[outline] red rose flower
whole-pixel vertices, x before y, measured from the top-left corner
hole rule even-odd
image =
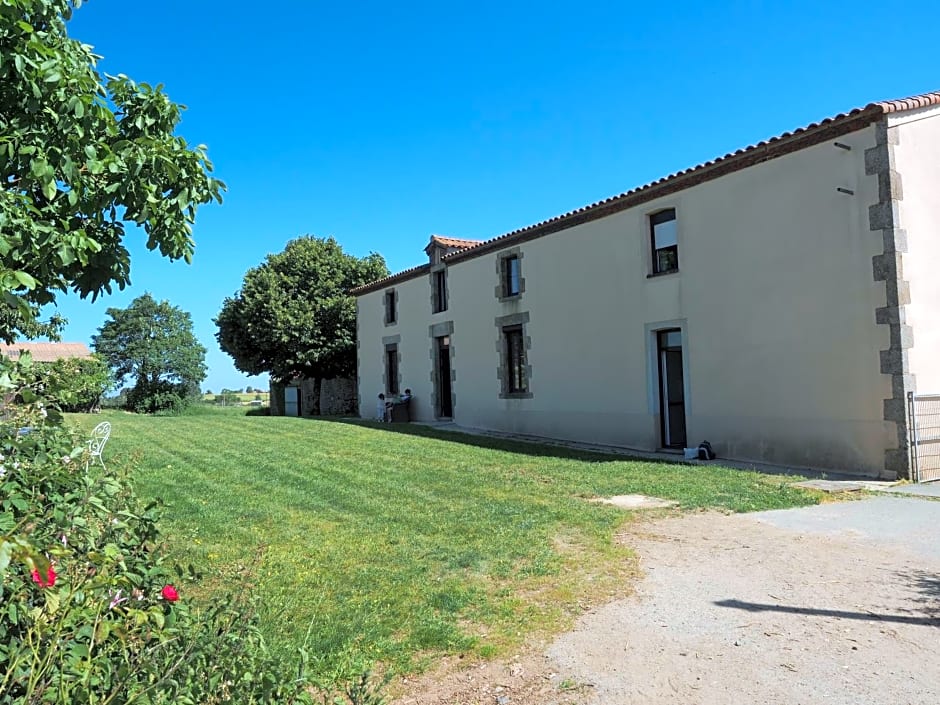
[[[51,587],[54,585],[57,576],[53,566],[51,564],[47,569],[45,577],[42,575],[38,569],[33,569],[31,574],[32,580],[42,588]]]
[[[177,590],[171,585],[166,585],[161,592],[162,597],[168,601],[173,602],[177,601],[179,597]]]

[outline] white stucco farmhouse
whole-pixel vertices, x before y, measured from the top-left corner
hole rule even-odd
[[[534,225],[480,242],[433,236],[427,248],[427,263],[353,290],[358,302],[358,383],[361,415],[374,416],[376,394],[413,390],[412,413],[418,419],[451,418],[462,426],[652,450],[678,448],[709,439],[720,456],[892,478],[913,474],[908,394],[940,391],[940,92],[869,104]]]

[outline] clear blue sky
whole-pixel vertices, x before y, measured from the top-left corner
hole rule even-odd
[[[60,312],[71,320],[64,339],[88,342],[105,320],[107,306],[123,307],[146,290],[192,313],[196,334],[209,350],[207,389],[267,383],[242,376],[215,344],[213,320],[224,298],[239,289],[244,272],[300,234],[332,235],[352,254],[382,253],[393,272],[421,263],[429,234],[486,239],[598,200],[779,133],[867,103],[940,89],[940,56],[936,51],[940,6],[936,2],[756,3],[500,2],[414,3],[260,2],[88,0],[69,25],[70,35],[95,46],[105,73],[124,73],[138,81],[164,84],[171,98],[188,106],[180,131],[192,144],[207,143],[217,174],[230,187],[223,205],[205,206],[197,217],[194,264],[169,263],[142,248],[140,234],[130,232],[133,286],[91,304],[71,296],[60,299]]]

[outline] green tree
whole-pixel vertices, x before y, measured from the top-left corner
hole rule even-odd
[[[109,365],[118,384],[132,379],[135,385],[128,395],[128,407],[136,411],[150,413],[166,410],[178,410],[189,400],[199,395],[199,385],[206,375],[205,356],[206,350],[193,335],[191,315],[166,301],[158,302],[148,293],[134,300],[127,309],[109,308],[106,313],[111,319],[102,326],[92,342],[94,349]]]
[[[105,362],[97,356],[89,358],[63,358],[51,363],[37,363],[35,367],[38,379],[46,395],[64,411],[75,412],[90,412],[99,406],[103,394],[111,388],[113,384],[109,368]]]
[[[298,375],[314,380],[313,414],[318,414],[321,380],[351,374],[355,371],[355,299],[347,293],[352,288],[386,276],[388,272],[384,259],[375,253],[362,258],[346,254],[334,239],[305,236],[290,241],[283,252],[268,256],[264,262],[246,273],[241,289],[233,297],[225,299],[219,315],[215,320],[218,329],[216,337],[222,350],[233,358],[236,368],[250,375],[269,373],[276,381],[285,382]]]
[[[66,25],[81,0],[5,0],[0,3],[0,337],[10,341],[18,336],[57,335],[63,321],[57,317],[43,323],[38,320],[40,306],[54,301],[58,293],[73,290],[82,297],[98,295],[129,284],[130,258],[123,241],[127,225],[143,228],[149,248],[170,259],[190,260],[195,246],[190,232],[199,205],[220,199],[224,184],[210,176],[212,166],[202,145],[192,148],[175,133],[183,108],[169,99],[160,86],[137,84],[123,74],[108,78],[98,72],[92,47],[68,36]]]

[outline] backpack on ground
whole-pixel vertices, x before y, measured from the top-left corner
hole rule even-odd
[[[705,439],[698,447],[698,459],[703,460],[712,460],[716,458],[716,455],[712,448],[711,444]]]

